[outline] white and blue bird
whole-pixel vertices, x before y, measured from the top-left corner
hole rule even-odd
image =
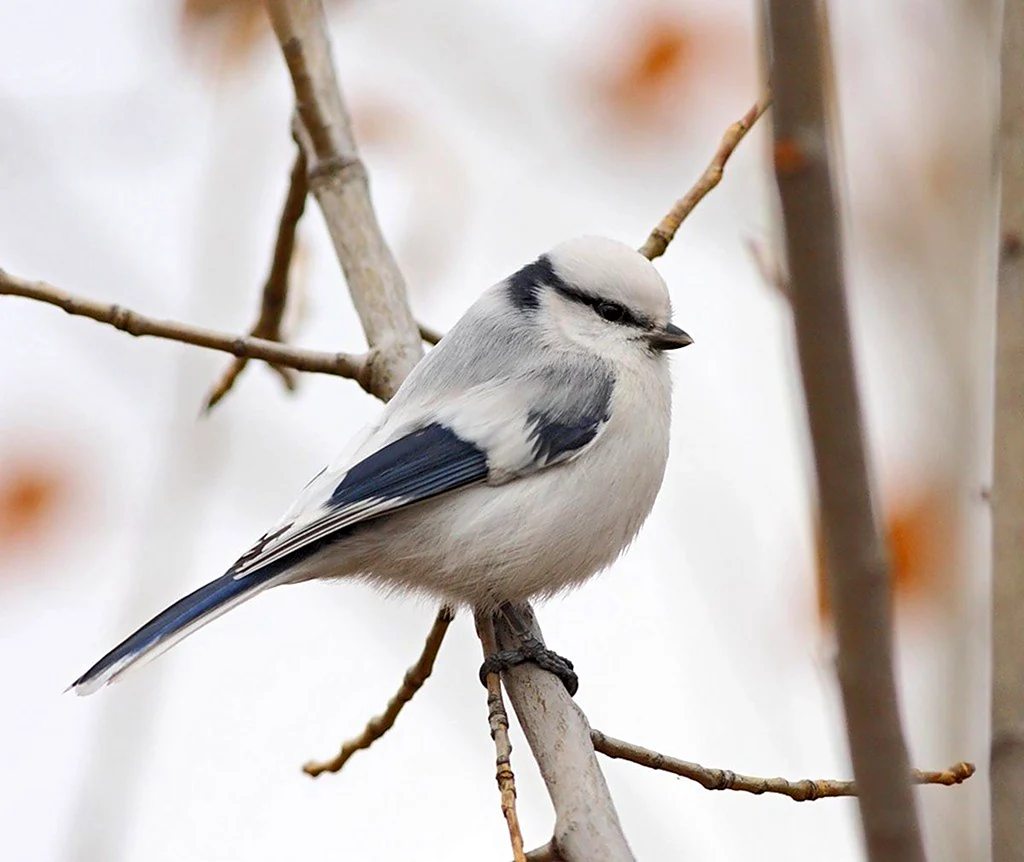
[[[270,587],[316,578],[358,578],[389,589],[430,594],[451,605],[493,612],[504,605],[560,593],[610,565],[633,540],[652,508],[664,476],[669,447],[672,381],[665,351],[689,345],[692,339],[672,322],[667,285],[651,262],[625,244],[597,236],[566,241],[483,293],[438,345],[417,365],[379,417],[342,456],[312,479],[286,514],[222,575],[164,610],[106,655],[71,685],[77,693],[87,694],[164,652],[212,620]]]

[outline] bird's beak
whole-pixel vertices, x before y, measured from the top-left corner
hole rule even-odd
[[[692,344],[693,340],[687,333],[670,322],[663,329],[650,334],[647,338],[652,349],[663,351],[677,349]]]

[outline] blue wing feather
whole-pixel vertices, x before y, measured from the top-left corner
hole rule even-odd
[[[370,499],[407,499],[408,503],[417,502],[472,482],[487,478],[487,459],[485,453],[475,445],[460,438],[444,425],[433,423],[393,442],[367,457],[349,470],[331,495],[329,505],[339,510]]]
[[[313,520],[299,526],[289,525],[242,557],[234,567],[234,578],[247,577],[250,573],[299,553],[305,558],[310,554],[308,548],[339,540],[348,529],[413,504],[486,479],[488,474],[487,456],[480,447],[461,438],[443,424],[432,423],[397,439],[368,456],[347,471]]]
[[[187,631],[198,622],[207,622],[237,603],[265,587],[278,571],[268,569],[247,580],[237,580],[229,573],[203,586],[176,602],[151,620],[103,657],[72,683],[71,687],[85,693],[104,683],[163,645],[167,647],[180,640],[179,634]]]
[[[267,535],[221,577],[191,593],[163,611],[101,659],[71,685],[85,694],[118,676],[134,664],[158,654],[225,611],[287,577],[287,572],[295,565],[343,537],[353,526],[488,477],[487,455],[477,446],[462,439],[444,425],[434,423],[393,441],[348,470],[323,506],[323,515],[291,533],[289,524]]]
[[[610,407],[615,381],[614,376],[598,367],[589,374],[571,381],[556,378],[554,384],[561,397],[552,401],[553,405],[544,410],[532,410],[528,419],[529,435],[535,457],[545,465],[557,463],[573,457],[592,443],[610,418]]]

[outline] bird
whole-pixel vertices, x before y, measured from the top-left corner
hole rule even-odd
[[[78,694],[88,694],[161,654],[214,619],[272,587],[319,578],[364,580],[390,591],[426,594],[449,605],[487,612],[562,593],[608,567],[631,544],[651,510],[663,482],[669,450],[672,384],[667,352],[693,343],[691,337],[672,322],[669,289],[653,263],[626,244],[604,237],[586,236],[564,241],[482,293],[442,340],[417,364],[378,417],[340,455],[309,482],[286,513],[219,577],[169,606],[100,659],[69,686]]]

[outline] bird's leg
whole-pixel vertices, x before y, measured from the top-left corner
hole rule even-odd
[[[554,674],[559,677],[570,696],[574,696],[578,688],[578,679],[571,661],[550,650],[533,635],[527,622],[523,617],[518,607],[510,603],[503,603],[495,616],[501,615],[510,626],[520,643],[519,649],[501,650],[487,657],[480,669],[480,679],[486,686],[486,678],[489,673],[498,673],[509,668],[525,662],[532,662],[542,669]]]

